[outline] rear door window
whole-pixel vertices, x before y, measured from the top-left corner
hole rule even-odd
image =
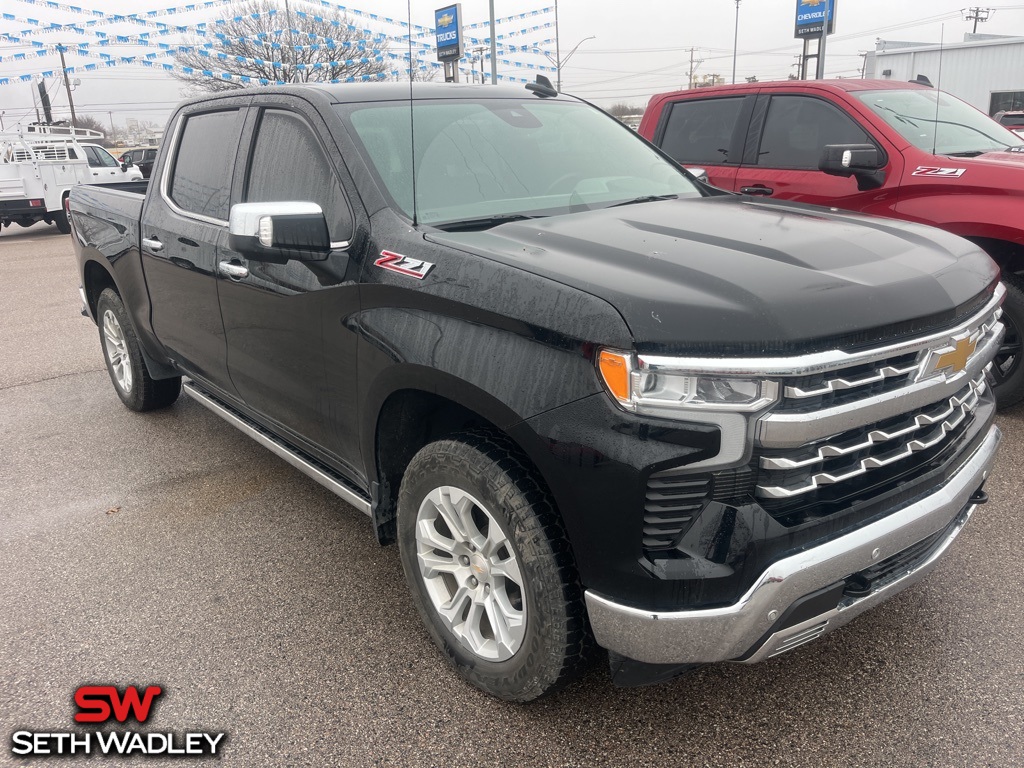
[[[226,221],[228,217],[231,177],[236,151],[240,142],[241,122],[239,110],[229,110],[187,116],[178,146],[168,190],[172,201],[185,211]]]
[[[661,148],[679,163],[706,165],[710,164],[739,163],[740,157],[730,158],[729,151],[735,129],[741,113],[744,97],[734,97],[691,100],[677,102],[671,105],[661,142]]]

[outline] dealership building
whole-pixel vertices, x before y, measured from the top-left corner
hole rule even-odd
[[[1024,110],[1024,37],[1013,37],[967,34],[964,42],[941,45],[879,40],[875,51],[868,54],[865,64],[865,77],[908,82],[920,75],[927,77],[933,85],[962,99],[990,115],[1002,110]]]

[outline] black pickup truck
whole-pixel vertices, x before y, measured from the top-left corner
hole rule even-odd
[[[980,502],[999,441],[988,371],[1003,334],[999,269],[971,242],[924,226],[729,194],[704,186],[634,133],[592,106],[537,83],[527,89],[429,84],[291,86],[238,92],[184,102],[170,121],[146,194],[76,186],[69,201],[85,311],[96,323],[115,392],[137,412],[170,406],[182,390],[371,517],[378,541],[397,544],[411,592],[433,639],[466,680],[499,697],[527,702],[571,680],[595,645],[607,649],[615,682],[632,685],[667,678],[693,665],[725,661],[755,662],[786,652],[841,625],[922,577],[950,546]]]

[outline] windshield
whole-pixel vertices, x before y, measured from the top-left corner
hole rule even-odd
[[[698,197],[702,194],[674,163],[667,161],[615,120],[586,104],[535,100],[495,99],[467,101],[421,101],[415,103],[416,216],[421,222],[437,226],[459,222],[478,222],[483,227],[514,218],[562,214],[626,203],[673,197]],[[409,217],[413,215],[409,103],[339,105],[338,110],[349,117],[368,159],[397,206]]]
[[[905,138],[918,148],[935,154],[971,156],[1022,144],[1024,140],[969,105],[948,94],[930,89],[854,92],[855,96],[865,103]]]

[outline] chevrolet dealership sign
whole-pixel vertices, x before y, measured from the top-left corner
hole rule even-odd
[[[825,19],[826,5],[828,6],[828,34],[832,34],[834,30],[835,16],[835,7],[837,0],[797,0],[796,6],[796,16],[795,37],[799,38],[806,37],[820,37]]]
[[[437,52],[437,60],[442,61],[450,61],[459,59],[463,54],[463,42],[461,18],[461,2],[435,11],[435,36]]]

